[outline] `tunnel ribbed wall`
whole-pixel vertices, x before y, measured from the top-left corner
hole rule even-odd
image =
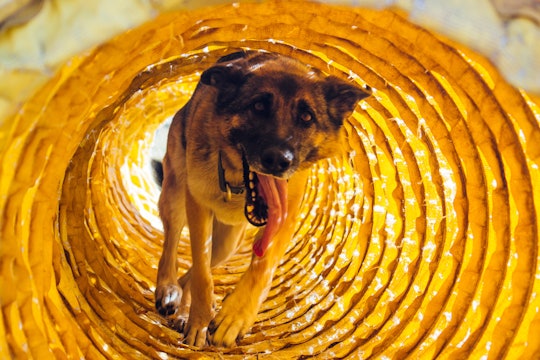
[[[509,85],[486,60],[409,22],[398,13],[292,1],[237,5],[164,15],[73,59],[43,88],[23,106],[3,135],[0,182],[2,319],[0,353],[7,358],[174,358],[229,357],[294,358],[315,356],[319,358],[540,359],[540,271],[538,266],[540,183],[540,110],[527,94]],[[326,72],[374,88],[374,95],[361,103],[346,125],[347,141],[344,156],[317,164],[312,173],[296,235],[274,279],[273,286],[252,331],[235,349],[193,349],[181,344],[181,336],[154,312],[153,292],[163,236],[156,206],[159,191],[148,168],[148,153],[156,128],[188,100],[201,72],[222,55],[241,48],[262,49],[293,56]],[[250,260],[249,238],[243,251],[214,273],[218,303],[231,290]],[[178,251],[181,273],[190,266],[189,243],[185,236]]]

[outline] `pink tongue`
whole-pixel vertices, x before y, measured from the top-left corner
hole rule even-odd
[[[287,216],[287,203],[288,193],[287,180],[277,178],[260,174],[258,174],[258,191],[265,201],[268,207],[268,216],[267,223],[261,238],[254,243],[253,248],[254,253],[259,257],[263,256],[268,248],[274,235],[278,232]]]

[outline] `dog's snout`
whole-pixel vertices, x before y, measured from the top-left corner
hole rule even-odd
[[[294,159],[294,155],[292,151],[288,149],[284,148],[274,147],[270,147],[263,151],[261,155],[261,163],[265,171],[274,175],[279,175],[286,171],[290,168],[292,164]]]

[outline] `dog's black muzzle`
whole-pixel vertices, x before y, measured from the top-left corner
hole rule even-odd
[[[263,172],[267,174],[273,175],[278,177],[281,176],[289,170],[293,163],[294,159],[294,155],[293,151],[286,147],[272,146],[263,150],[260,155],[260,162]]]

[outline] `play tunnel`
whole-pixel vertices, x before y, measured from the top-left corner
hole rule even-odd
[[[275,359],[309,358],[328,359],[540,359],[540,271],[538,262],[540,194],[540,103],[538,94],[510,83],[494,64],[465,45],[413,23],[404,10],[337,6],[299,1],[269,1],[226,4],[213,7],[162,14],[70,59],[2,124],[0,142],[0,305],[0,359],[151,359],[252,358]],[[155,282],[163,235],[156,204],[159,193],[149,163],[157,129],[188,100],[201,72],[223,55],[240,49],[260,49],[289,55],[333,75],[374,88],[373,95],[360,103],[345,125],[347,143],[342,155],[319,163],[312,169],[294,239],[274,278],[272,288],[250,333],[232,349],[190,348],[154,309]],[[250,263],[250,237],[241,252],[213,273],[218,305]],[[190,267],[189,241],[186,232],[178,250],[180,274]]]

